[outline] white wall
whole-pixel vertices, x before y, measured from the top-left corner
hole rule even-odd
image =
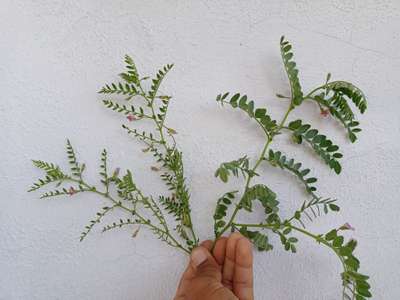
[[[220,162],[237,158],[246,153],[254,157],[262,145],[262,134],[243,114],[219,108],[214,101],[216,94],[225,91],[245,92],[277,117],[285,110],[285,103],[276,100],[273,94],[287,92],[287,83],[280,60],[278,39],[284,33],[293,43],[303,85],[306,90],[323,81],[327,72],[332,72],[334,79],[347,79],[362,87],[369,100],[368,112],[360,118],[364,129],[357,144],[350,144],[345,138],[344,131],[331,120],[321,118],[315,107],[306,105],[293,114],[307,119],[343,146],[343,174],[337,177],[309,152],[293,147],[282,137],[278,143],[314,169],[320,180],[320,190],[323,195],[340,199],[342,213],[321,218],[310,225],[310,230],[321,233],[349,221],[357,230],[349,235],[359,239],[358,254],[362,262],[361,271],[371,275],[375,299],[395,299],[400,297],[399,227],[400,152],[400,71],[400,1],[367,0],[303,1],[42,1],[2,0],[0,4],[0,143],[1,147],[0,180],[1,193],[0,226],[0,299],[171,299],[187,257],[156,240],[144,229],[135,240],[130,237],[131,230],[122,230],[107,234],[99,233],[101,226],[83,243],[78,242],[80,232],[104,201],[89,195],[40,201],[39,194],[26,193],[27,187],[42,174],[31,165],[29,159],[36,158],[57,162],[66,167],[63,142],[69,137],[88,166],[88,179],[95,183],[99,150],[107,146],[114,165],[133,169],[138,183],[147,193],[156,192],[161,184],[149,169],[150,159],[140,151],[141,146],[120,130],[121,117],[103,108],[97,91],[103,83],[114,80],[123,67],[122,58],[125,53],[133,54],[143,72],[151,74],[164,63],[175,62],[175,66],[163,88],[174,96],[168,123],[179,131],[178,141],[185,154],[186,171],[191,188],[194,222],[202,240],[212,237],[211,217],[216,196],[240,183],[236,180],[226,186],[213,178],[213,173]],[[331,252],[302,237],[296,256],[285,253],[277,242],[274,252],[256,255],[256,299],[340,299],[339,263]],[[263,178],[279,195],[284,213],[288,214],[300,204],[304,195],[292,177],[263,166]]]

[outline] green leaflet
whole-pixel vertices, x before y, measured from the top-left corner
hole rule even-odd
[[[247,229],[248,228],[244,226],[239,229],[240,233],[249,239],[259,251],[269,251],[273,249],[273,245],[269,243],[269,240],[267,235],[258,231],[251,231]]]
[[[173,68],[173,64],[168,64],[158,71],[154,79],[152,79],[152,84],[149,92],[148,93],[149,97],[154,100],[154,99],[156,96],[159,88],[164,78],[169,71]]]
[[[356,134],[361,131],[358,121],[356,121],[354,113],[348,102],[349,99],[354,103],[361,113],[364,113],[367,107],[366,99],[361,90],[349,82],[341,81],[335,81],[326,84],[324,87],[325,91],[308,98],[316,102],[321,106],[329,110],[330,114],[340,122],[346,129],[348,133],[348,136],[351,142],[355,142],[357,138]]]
[[[305,228],[304,222],[303,222],[301,217],[306,216],[310,222],[311,221],[321,215],[321,209],[326,215],[329,211],[338,212],[341,208],[334,203],[338,200],[335,199],[318,197],[319,198],[312,198],[311,200],[305,201],[303,203],[299,210],[296,211],[294,215],[290,220],[296,220]]]
[[[324,135],[318,134],[318,129],[312,129],[310,124],[302,124],[302,120],[299,119],[290,123],[288,128],[293,131],[293,135],[294,141],[300,144],[304,140],[308,142],[314,150],[326,163],[330,168],[334,170],[337,175],[341,172],[341,166],[338,160],[343,156],[339,151],[338,153],[339,147],[336,145]]]
[[[157,115],[158,120],[161,121],[161,122],[163,125],[167,114],[168,109],[171,97],[167,96],[162,96],[160,97],[159,97],[162,103],[159,108],[159,112]]]
[[[276,129],[277,125],[276,120],[272,120],[270,116],[267,114],[267,110],[264,108],[259,108],[255,109],[254,101],[248,101],[247,95],[242,95],[238,93],[234,94],[229,100],[227,100],[229,93],[219,94],[215,100],[222,105],[226,103],[230,105],[234,108],[238,108],[246,112],[249,116],[251,118],[255,119],[267,134],[271,135],[272,132]]]
[[[364,94],[363,93],[360,89],[351,83],[344,81],[334,81],[326,84],[326,89],[331,90],[336,94],[345,96],[353,102],[355,106],[359,109],[361,113],[364,113],[367,108],[367,101]]]
[[[182,153],[175,148],[174,150],[168,152],[164,160],[165,166],[169,172],[169,176],[164,173],[161,177],[166,183],[168,187],[173,189],[175,192],[170,198],[177,203],[178,203],[179,211],[174,211],[174,214],[180,214],[179,218],[184,226],[191,227],[190,209],[189,202],[190,197],[188,188],[185,181],[183,165],[182,158]]]
[[[123,79],[128,83],[132,83],[137,86],[140,86],[140,80],[138,71],[133,59],[129,55],[125,55],[124,62],[125,60],[126,65],[126,69],[127,69],[126,73],[121,73],[120,76]]]
[[[131,193],[137,190],[135,183],[133,181],[132,175],[130,170],[127,170],[125,175],[121,178],[123,179],[117,181],[118,195],[123,199],[130,199],[131,195]]]
[[[53,183],[58,182],[58,185],[65,181],[65,180],[69,178],[69,177],[60,170],[60,167],[52,163],[45,162],[40,160],[32,160],[34,166],[43,170],[46,172],[46,176],[44,178],[38,179],[38,181],[34,183],[33,184],[28,190],[28,192],[31,192],[39,189],[50,183]]]
[[[217,200],[217,202],[213,217],[214,221],[214,232],[216,236],[220,231],[226,224],[226,222],[224,218],[227,214],[228,207],[231,205],[233,200],[234,200],[235,196],[238,191],[232,191],[226,193]]]
[[[116,207],[118,206],[116,205],[114,205],[110,207],[106,206],[101,209],[102,210],[96,213],[96,217],[90,221],[88,225],[86,225],[84,230],[81,234],[80,239],[80,241],[83,241],[89,233],[97,223],[100,223],[101,219],[109,212]],[[122,219],[121,222],[122,224]],[[104,229],[103,232],[105,231]]]
[[[84,165],[80,166],[80,165],[77,161],[76,155],[72,146],[69,140],[67,138],[67,144],[66,146],[68,161],[69,162],[71,171],[73,176],[80,178],[85,167]]]
[[[343,299],[354,299],[354,295],[358,299],[363,299],[371,297],[370,288],[368,281],[369,277],[358,272],[360,266],[360,262],[354,255],[354,251],[357,245],[356,241],[351,239],[346,244],[344,241],[344,237],[339,234],[339,230],[333,229],[322,237],[325,244],[329,245],[341,259],[343,263],[344,270],[342,274],[343,288]]]
[[[125,100],[129,100],[134,96],[135,96],[139,94],[135,86],[132,84],[118,82],[116,83],[106,84],[99,92],[99,93],[104,94],[116,94],[128,96]]]
[[[301,104],[303,100],[303,94],[298,76],[299,71],[296,67],[296,64],[293,59],[292,45],[282,36],[280,40],[280,44],[281,54],[284,66],[290,83],[292,100],[293,105],[297,106]]]
[[[101,178],[101,182],[106,188],[106,193],[108,193],[109,189],[109,182],[107,166],[107,153],[106,149],[103,149],[100,160],[101,160],[99,176],[100,174]]]
[[[276,194],[266,186],[262,184],[256,184],[246,190],[241,201],[241,203],[244,209],[250,212],[252,211],[252,202],[255,200],[259,200],[264,207],[271,213],[274,212],[274,213],[278,211],[278,206],[279,202],[276,199]]]
[[[310,173],[310,169],[301,169],[303,163],[295,162],[294,159],[289,159],[279,151],[274,151],[270,148],[268,158],[264,158],[273,166],[278,166],[283,169],[285,169],[297,176],[304,185],[307,192],[315,198],[319,198],[313,193],[318,189],[313,185],[318,179],[314,177],[305,177]]]
[[[116,228],[120,228],[127,225],[144,224],[144,223],[137,220],[127,219],[120,219],[119,222],[114,222],[103,227],[102,233],[103,232],[109,231]],[[133,234],[137,234],[136,230]],[[87,227],[84,228],[88,229]]]
[[[246,155],[244,157],[228,162],[222,163],[215,173],[215,177],[219,177],[222,181],[226,183],[228,181],[230,173],[231,174],[235,176],[238,177],[239,171],[240,171],[244,178],[247,175],[252,177],[258,175],[258,174],[249,169],[249,160]]]
[[[140,81],[138,72],[135,64],[133,60],[130,56],[126,55],[124,60],[126,64],[127,71],[119,74],[121,78],[125,82],[118,82],[105,85],[99,92],[103,94],[112,94],[123,95],[127,96],[125,100],[129,100],[133,97],[140,94],[139,89],[140,91]]]
[[[181,202],[177,201],[174,195],[167,197],[163,195],[159,196],[159,202],[170,215],[174,216],[176,221],[181,221],[182,219],[183,210],[183,206]]]
[[[124,104],[120,104],[111,100],[103,100],[103,104],[108,108],[109,108],[114,111],[121,113],[125,115],[129,115],[130,114],[139,118],[147,117],[144,113],[144,111],[142,107],[140,107],[137,109],[133,106],[128,106]]]

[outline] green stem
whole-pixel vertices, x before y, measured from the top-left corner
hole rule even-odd
[[[326,84],[319,86],[314,89],[311,91],[305,96],[302,98],[305,100],[310,98],[312,94],[321,89],[325,88],[326,86]]]
[[[136,210],[133,210],[125,206],[119,201],[115,200],[109,193],[105,192],[101,192],[97,190],[94,186],[91,186],[85,182],[80,180],[76,180],[71,178],[68,180],[75,182],[88,188],[88,191],[102,196],[106,198],[111,201],[114,205],[128,212],[129,214],[134,215],[140,219],[143,223],[143,224],[147,225],[151,228],[168,236],[173,242],[175,247],[179,248],[185,252],[189,254],[190,254],[190,251],[182,246],[170,233],[168,229],[164,230],[156,226],[144,217],[139,214]],[[142,196],[144,195],[140,194],[142,198]]]
[[[152,117],[151,117],[153,121],[154,121],[160,136],[160,144],[163,145],[167,155],[170,153],[170,149],[168,146],[164,136],[163,128],[167,129],[169,132],[170,130],[171,129],[164,125],[165,116],[163,121],[157,121],[157,119],[154,108],[154,100],[156,99],[159,86],[154,92],[154,93],[153,97],[148,97],[141,86],[140,84],[139,87],[141,91],[141,95],[146,101],[151,110]],[[190,226],[184,226],[189,228],[191,234],[192,236],[193,242],[197,247],[198,241],[196,235],[193,228],[193,225],[190,212],[190,208],[189,203],[185,203],[187,210],[185,213],[187,218],[188,224]],[[176,143],[174,138],[172,134],[169,134],[172,139],[174,144],[173,148],[175,148]]]
[[[266,152],[274,137],[280,131],[284,125],[290,113],[294,108],[293,104],[291,103],[288,108],[274,133],[270,135],[267,134],[267,141],[264,146],[259,157],[254,166],[251,170],[253,174],[264,159]],[[216,235],[213,246],[214,247],[216,242],[232,225],[234,221],[237,214],[242,207],[242,202],[245,195],[249,187],[252,177],[248,175],[243,193],[240,201],[236,206],[234,211],[229,220],[223,229]]]
[[[306,230],[295,226],[289,223],[285,225],[295,231],[299,232],[313,239],[318,243],[322,244],[329,248],[337,255],[341,262],[345,271],[347,270],[347,267],[344,261],[342,256],[339,253],[337,249],[336,249],[320,236],[309,232]],[[245,227],[262,228],[274,230],[276,230],[276,227],[268,225],[269,224],[249,224],[239,223],[235,223],[232,225],[239,227]]]

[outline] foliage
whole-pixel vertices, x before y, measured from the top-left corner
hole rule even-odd
[[[324,135],[318,134],[318,130],[311,128],[311,125],[302,123],[301,119],[294,121],[290,122],[288,128],[293,131],[293,139],[296,143],[301,144],[303,140],[310,144],[310,145],[319,156],[325,161],[328,166],[336,172],[336,174],[340,174],[341,170],[341,166],[338,160],[344,156],[338,151],[339,147],[336,145]]]
[[[310,169],[306,168],[301,170],[302,164],[301,162],[295,163],[294,159],[289,159],[279,151],[274,151],[270,148],[268,157],[264,158],[266,160],[273,166],[278,166],[282,169],[286,169],[295,175],[305,186],[305,190],[315,198],[318,198],[314,192],[318,189],[313,185],[317,180],[317,178],[311,177],[305,178],[310,173]]]
[[[277,94],[277,98],[288,99],[288,109],[279,121],[272,117],[266,107],[259,107],[244,94],[226,92],[217,96],[217,102],[245,112],[250,119],[254,120],[265,135],[264,146],[254,163],[248,155],[220,164],[214,175],[225,183],[233,176],[243,178],[244,188],[224,193],[217,201],[213,216],[215,241],[228,231],[238,231],[250,239],[259,251],[269,251],[274,248],[270,236],[276,234],[285,250],[295,253],[299,236],[310,238],[333,251],[342,264],[343,299],[365,299],[371,297],[370,287],[367,276],[359,272],[360,264],[355,252],[357,244],[355,240],[346,241],[341,231],[353,229],[348,223],[325,234],[315,234],[307,230],[306,224],[323,214],[340,211],[337,199],[317,195],[316,177],[310,175],[312,171],[300,162],[279,150],[270,148],[276,136],[289,133],[294,144],[306,144],[338,175],[342,170],[340,160],[343,156],[337,145],[326,136],[301,119],[288,121],[290,113],[307,100],[317,104],[323,117],[330,115],[343,125],[351,142],[355,142],[360,129],[353,107],[363,114],[368,106],[363,91],[351,83],[343,81],[330,81],[331,75],[327,76],[325,83],[316,87],[308,93],[304,93],[300,83],[298,68],[293,59],[292,46],[283,36],[280,41],[281,56],[290,87],[290,96]],[[102,102],[106,107],[120,114],[130,122],[150,121],[153,125],[153,130],[141,130],[135,126],[121,125],[128,133],[145,145],[143,152],[153,155],[154,163],[151,167],[165,185],[166,192],[156,196],[145,194],[135,180],[133,172],[129,169],[112,168],[108,162],[108,153],[105,149],[100,153],[99,186],[91,184],[84,178],[85,164],[79,162],[76,153],[68,139],[66,147],[69,171],[65,171],[58,165],[40,160],[33,160],[34,165],[45,172],[44,177],[36,181],[28,190],[33,191],[52,185],[56,188],[45,192],[40,198],[49,198],[63,196],[75,196],[82,193],[91,193],[108,200],[109,204],[102,207],[81,233],[80,240],[84,240],[93,229],[115,210],[123,210],[127,218],[122,218],[104,226],[103,233],[119,228],[134,227],[132,237],[136,237],[140,228],[146,228],[153,232],[157,238],[187,253],[199,244],[191,218],[190,193],[186,180],[182,154],[175,141],[176,130],[166,125],[168,109],[173,97],[160,92],[162,84],[174,65],[169,64],[158,70],[153,78],[147,76],[141,77],[133,59],[125,55],[126,70],[120,74],[120,81],[104,85],[99,92],[106,97]],[[295,176],[304,188],[306,197],[290,217],[285,217],[278,206],[285,201],[277,196],[271,184],[253,183],[254,178],[262,179],[256,170],[264,163],[277,167]],[[262,207],[262,220],[258,223],[241,223],[237,220],[239,212],[250,213],[255,212]],[[261,206],[253,205],[258,200]],[[148,79],[150,84],[144,84]]]
[[[302,90],[298,76],[298,69],[296,68],[296,64],[293,59],[292,45],[282,36],[280,43],[281,54],[283,63],[289,80],[291,91],[291,97],[293,105],[300,105],[303,100],[303,94]]]
[[[280,151],[269,149],[276,136],[289,131],[294,144],[308,144],[311,148],[336,174],[340,174],[342,170],[340,159],[344,156],[339,150],[339,146],[310,125],[300,119],[288,121],[290,113],[306,101],[316,102],[320,108],[322,116],[330,115],[341,123],[346,129],[351,142],[356,141],[356,133],[360,132],[359,122],[355,120],[355,114],[351,108],[350,103],[355,106],[361,113],[365,112],[367,106],[364,94],[353,84],[342,81],[329,82],[331,75],[329,74],[324,84],[315,88],[305,95],[299,81],[297,66],[293,59],[292,45],[282,36],[280,43],[281,54],[285,71],[289,80],[291,95],[285,96],[277,93],[277,98],[286,99],[290,101],[286,112],[279,123],[265,113],[269,110],[265,107],[255,109],[255,102],[246,100],[248,96],[237,93],[230,97],[230,93],[219,94],[216,99],[221,104],[228,104],[234,108],[238,108],[246,112],[250,118],[257,122],[265,134],[265,143],[257,160],[252,165],[248,156],[238,160],[222,164],[214,174],[226,183],[230,174],[237,175],[240,170],[245,182],[241,197],[237,195],[238,200],[229,218],[220,198],[217,202],[217,216],[223,216],[224,220],[215,223],[216,240],[228,230],[238,230],[250,239],[259,250],[269,250],[273,248],[269,241],[268,234],[277,234],[285,250],[293,252],[297,251],[296,245],[298,238],[292,235],[295,233],[314,238],[319,243],[329,247],[337,254],[344,267],[342,277],[344,288],[343,299],[364,299],[371,296],[366,276],[358,273],[359,263],[353,253],[355,246],[354,242],[343,243],[343,236],[330,240],[330,235],[315,235],[306,230],[305,220],[311,221],[323,213],[336,212],[340,210],[336,199],[317,196],[316,177],[310,176],[311,170]],[[302,201],[301,205],[290,218],[284,218],[279,211],[279,205],[276,194],[264,184],[251,184],[254,178],[258,168],[263,162],[267,162],[274,167],[278,167],[295,175],[304,187],[311,199]],[[265,211],[265,217],[262,222],[254,224],[238,223],[236,219],[239,211],[244,210],[248,212],[253,212],[252,204],[253,200],[259,200]],[[300,224],[302,228],[294,226],[296,222]]]
[[[219,177],[223,182],[227,182],[229,177],[230,173],[238,178],[239,170],[243,176],[244,177],[248,176],[253,177],[251,176],[259,175],[258,174],[249,169],[249,160],[246,155],[244,157],[228,162],[222,163],[215,173],[215,177]]]
[[[253,118],[263,129],[267,134],[271,134],[277,126],[276,121],[271,119],[271,117],[267,114],[267,110],[264,108],[260,108],[254,109],[254,101],[247,101],[247,95],[243,95],[243,96],[239,93],[234,94],[227,102],[227,100],[229,93],[219,94],[215,100],[223,105],[226,103],[230,105],[234,108],[238,108],[246,112],[250,118]]]

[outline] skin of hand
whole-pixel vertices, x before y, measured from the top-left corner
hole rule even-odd
[[[208,240],[203,243],[192,251],[189,264],[183,274],[178,287],[174,300],[254,300],[253,289],[253,261],[252,246],[249,240],[239,233],[234,233],[227,237],[222,237],[216,243],[212,253],[210,252],[212,247],[212,242]]]

